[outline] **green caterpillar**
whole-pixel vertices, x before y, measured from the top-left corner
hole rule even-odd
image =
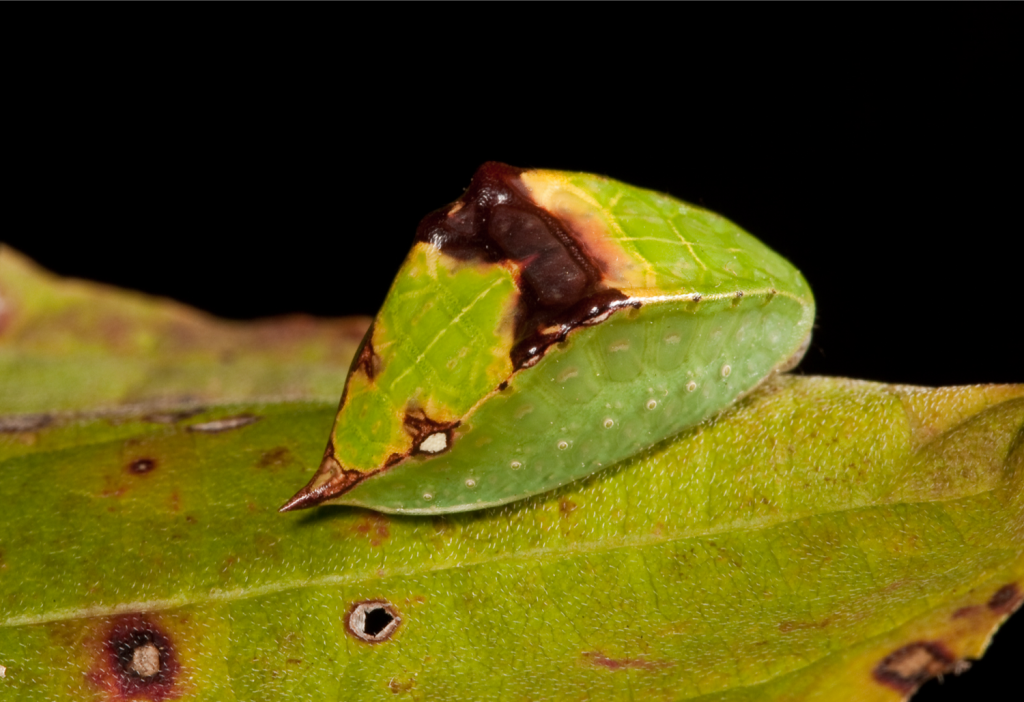
[[[418,227],[415,243],[353,362],[323,461],[310,483],[282,507],[282,512],[322,504],[347,504],[393,513],[430,514],[480,509],[542,493],[616,463],[719,412],[772,374],[795,367],[808,346],[814,314],[813,296],[804,278],[791,264],[726,219],[673,198],[602,177],[581,173],[521,169],[489,162],[479,169],[462,198],[426,217]]]

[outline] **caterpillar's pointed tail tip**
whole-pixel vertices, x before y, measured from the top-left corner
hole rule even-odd
[[[311,491],[305,487],[288,500],[278,511],[282,513],[303,509],[307,509],[315,506],[320,503],[322,498],[318,491]]]
[[[346,470],[329,454],[324,459],[320,467],[309,483],[284,504],[278,511],[282,513],[315,507],[350,490],[368,475],[354,470]]]

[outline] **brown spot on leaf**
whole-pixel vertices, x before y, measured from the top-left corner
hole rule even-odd
[[[974,616],[983,611],[984,608],[980,606],[968,606],[956,610],[953,614],[951,618],[956,619]]]
[[[369,539],[371,546],[379,546],[390,537],[390,533],[389,529],[390,521],[387,517],[381,514],[373,513],[359,521],[354,528],[356,532],[367,537]]]
[[[345,619],[346,631],[356,639],[369,643],[379,643],[391,638],[401,621],[397,611],[391,604],[383,600],[368,600],[353,604]]]
[[[649,661],[637,658],[613,658],[606,656],[599,652],[584,652],[582,655],[585,662],[592,665],[610,670],[637,669],[652,670],[665,667],[670,664],[666,662]]]
[[[277,468],[287,465],[292,462],[292,455],[287,447],[280,446],[268,450],[262,453],[256,465],[261,468]]]
[[[249,414],[243,414],[235,416],[196,424],[188,426],[187,430],[191,432],[212,433],[218,433],[231,430],[245,426],[259,421],[261,417]]]
[[[1020,605],[1023,598],[1016,584],[1012,583],[1002,587],[994,593],[987,604],[989,609],[999,614],[1008,614],[1012,612]]]
[[[393,678],[389,681],[388,686],[389,690],[394,694],[400,694],[408,692],[415,686],[415,680],[411,678],[403,680],[397,678]]]
[[[134,475],[140,475],[152,472],[157,466],[157,460],[153,458],[144,457],[133,460],[127,465],[127,471]]]
[[[179,696],[175,684],[179,669],[171,639],[143,614],[132,614],[116,617],[105,639],[106,667],[104,678],[112,680],[117,699],[146,700],[160,701]]]
[[[578,509],[578,505],[568,498],[563,498],[559,503],[559,510],[561,517],[568,518],[574,510]]]
[[[874,677],[880,683],[894,689],[903,694],[910,694],[926,681],[938,675],[960,669],[954,657],[941,642],[914,642],[898,649],[884,658],[874,669]]]
[[[783,633],[800,630],[821,629],[826,627],[830,622],[829,618],[818,622],[783,621],[778,626],[779,631]]]
[[[220,571],[221,580],[226,582],[231,579],[235,565],[240,562],[240,557],[237,555],[229,555],[223,560],[219,573]]]

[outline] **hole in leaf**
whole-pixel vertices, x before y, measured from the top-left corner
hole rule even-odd
[[[383,608],[369,610],[366,615],[364,627],[364,633],[369,636],[378,636],[395,618]]]
[[[376,643],[389,639],[397,628],[400,620],[396,611],[390,604],[384,601],[367,601],[355,604],[348,615],[347,624],[348,631],[358,639],[372,643]]]

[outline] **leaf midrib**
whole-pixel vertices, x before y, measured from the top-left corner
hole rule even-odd
[[[795,515],[776,521],[767,520],[759,525],[736,528],[723,527],[671,535],[649,534],[637,537],[618,537],[613,545],[608,540],[581,545],[533,548],[524,551],[510,552],[423,568],[396,569],[385,574],[368,577],[365,573],[351,576],[337,575],[326,575],[245,588],[236,588],[209,593],[201,597],[168,598],[133,602],[116,605],[62,609],[43,615],[10,617],[0,623],[0,627],[15,627],[143,611],[162,611],[191,606],[240,601],[294,590],[351,584],[394,578],[403,578],[492,564],[528,563],[542,565],[563,561],[572,556],[606,553],[628,548],[644,549],[649,547],[729,533],[755,532],[817,517],[842,514],[859,510],[903,505],[912,507],[917,505],[953,502],[992,492],[997,488],[989,488],[947,499],[923,500],[912,502],[898,500],[855,505],[839,509]]]

